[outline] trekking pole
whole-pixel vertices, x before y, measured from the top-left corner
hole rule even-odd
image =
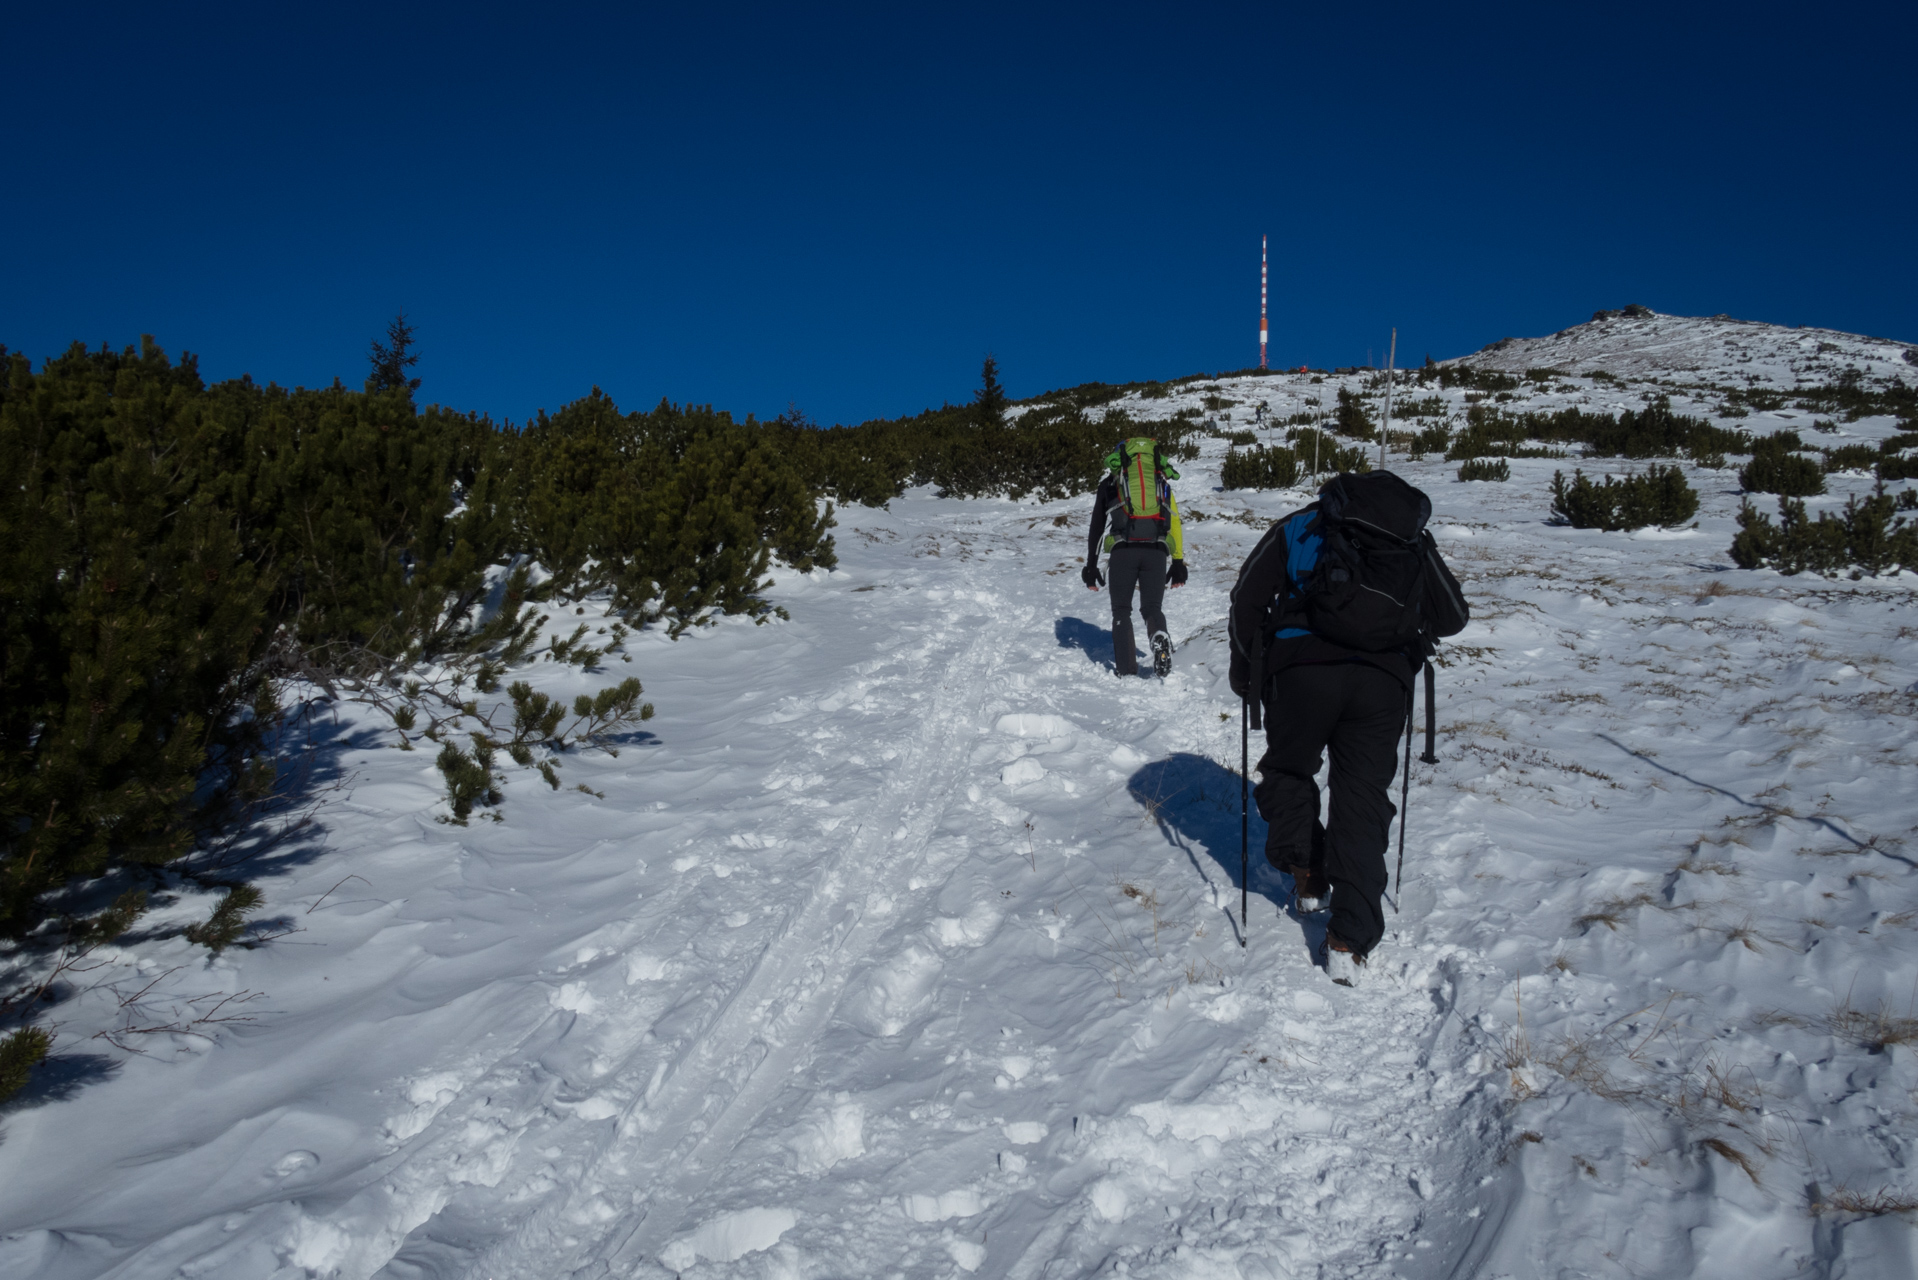
[[[1413,697],[1408,693],[1405,739],[1404,775],[1402,779],[1402,793],[1400,810],[1401,828],[1394,888],[1393,910],[1395,914],[1399,913],[1402,896],[1402,880],[1409,798],[1409,780],[1413,726]]]
[[[1242,893],[1241,910],[1241,948],[1248,946],[1247,929],[1247,915],[1249,864],[1248,774],[1249,766],[1248,703],[1246,699],[1242,699],[1241,710],[1241,833],[1242,839],[1241,884]]]

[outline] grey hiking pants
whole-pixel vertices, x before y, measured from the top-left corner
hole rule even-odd
[[[1145,622],[1148,637],[1168,630],[1162,609],[1169,561],[1168,553],[1156,545],[1134,546],[1119,545],[1110,552],[1107,573],[1113,620],[1113,642],[1116,669],[1120,675],[1135,675],[1138,669],[1131,614],[1135,585],[1139,595],[1139,611]]]
[[[1397,810],[1388,796],[1397,766],[1399,736],[1406,724],[1409,692],[1392,674],[1360,661],[1296,665],[1282,669],[1267,682],[1265,711],[1268,748],[1258,763],[1257,807],[1268,824],[1267,859],[1277,869],[1305,866],[1324,875],[1332,887],[1330,932],[1362,955],[1376,945],[1385,931],[1380,899],[1388,884],[1386,860],[1390,824]],[[1320,794],[1314,778],[1329,747],[1329,819],[1320,825]]]

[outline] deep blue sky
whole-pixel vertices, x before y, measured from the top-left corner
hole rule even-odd
[[[1403,363],[1560,328],[1624,303],[1918,339],[1918,123],[1911,66],[1918,8],[1900,5],[941,5],[407,6],[54,6],[9,11],[0,101],[8,154],[0,196],[0,342],[40,360],[75,339],[124,345],[151,331],[170,350],[199,352],[205,373],[310,385],[365,378],[367,342],[404,308],[421,340],[423,398],[519,421],[601,386],[628,408],[670,398],[771,415],[792,402],[824,423],[895,414],[969,395],[989,349],[1015,396],[1081,381],[1166,377],[1256,364],[1258,236],[1271,235],[1273,364],[1380,362],[1395,324]]]

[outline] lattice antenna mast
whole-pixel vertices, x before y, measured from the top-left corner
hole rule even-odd
[[[1268,281],[1267,266],[1267,236],[1261,235],[1261,309],[1259,329],[1259,370],[1267,370],[1267,347],[1268,335],[1267,302]]]

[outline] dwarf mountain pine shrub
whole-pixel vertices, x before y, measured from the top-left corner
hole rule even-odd
[[[1918,448],[1918,432],[1904,430],[1879,442],[1880,457],[1875,467],[1876,474],[1882,480],[1894,480],[1918,477],[1918,452],[1906,454],[1905,450]],[[1912,424],[1907,422],[1899,424],[1907,427]]]
[[[1848,471],[1873,472],[1883,455],[1877,447],[1860,444],[1841,446],[1823,451],[1822,469],[1826,474]]]
[[[1342,386],[1337,393],[1337,402],[1334,417],[1334,428],[1340,435],[1353,439],[1373,439],[1377,432],[1377,424],[1368,413],[1362,398]]]
[[[1454,387],[1491,392],[1516,390],[1520,384],[1518,379],[1503,372],[1460,365],[1438,365],[1428,364],[1417,372],[1416,378],[1422,385],[1434,381],[1444,388]]]
[[[1742,568],[1772,567],[1787,575],[1809,572],[1830,576],[1849,571],[1851,577],[1878,576],[1900,568],[1918,572],[1918,525],[1894,514],[1901,504],[1886,492],[1882,479],[1866,499],[1850,496],[1842,513],[1820,512],[1816,519],[1808,518],[1803,500],[1780,496],[1778,524],[1744,500],[1738,518],[1740,530],[1730,548],[1731,558]]]
[[[1587,455],[1634,458],[1689,457],[1703,465],[1722,464],[1722,454],[1748,452],[1751,438],[1745,433],[1716,427],[1703,420],[1671,412],[1668,399],[1661,396],[1641,410],[1626,410],[1617,415],[1569,408],[1550,413],[1510,414],[1479,404],[1467,411],[1467,423],[1446,453],[1449,461],[1484,456],[1550,456],[1552,451],[1525,447],[1526,441],[1586,445]]]
[[[1315,429],[1288,431],[1288,445],[1298,458],[1301,468],[1309,474],[1318,475],[1337,473],[1364,473],[1371,469],[1369,451],[1365,446],[1344,444],[1327,432]]]
[[[471,734],[472,748],[470,754],[451,741],[445,741],[435,762],[446,782],[451,817],[440,820],[464,826],[477,805],[498,806],[503,798],[499,785],[504,781],[494,770],[494,748],[490,739],[483,734]]]
[[[1222,488],[1248,490],[1286,488],[1296,484],[1302,471],[1299,456],[1292,448],[1271,446],[1229,450],[1221,470]]]
[[[1431,453],[1444,454],[1449,448],[1451,437],[1451,429],[1446,423],[1440,422],[1425,427],[1413,435],[1410,445],[1411,456],[1415,459],[1419,459]]]
[[[1795,430],[1775,433],[1752,442],[1752,460],[1739,472],[1741,487],[1748,492],[1763,492],[1789,496],[1812,496],[1826,492],[1821,465],[1794,452],[1805,447]]]
[[[262,661],[289,593],[272,538],[271,496],[260,493],[262,464],[253,431],[211,405],[191,356],[175,365],[150,339],[122,353],[75,347],[36,374],[21,356],[6,360],[0,403],[0,654],[0,934],[21,938],[44,918],[43,897],[73,879],[96,877],[114,865],[158,866],[186,854],[199,833],[233,815],[274,784],[266,740],[279,712]]]
[[[1683,524],[1696,514],[1699,500],[1678,468],[1652,465],[1644,473],[1616,479],[1609,476],[1596,483],[1577,471],[1569,485],[1560,471],[1553,474],[1551,512],[1576,527],[1618,530]]]
[[[1508,481],[1510,477],[1509,463],[1503,458],[1496,459],[1474,459],[1464,462],[1458,470],[1457,477],[1459,481]]]
[[[1428,396],[1420,399],[1407,399],[1393,405],[1393,417],[1403,421],[1418,418],[1443,418],[1449,409],[1443,398],[1438,396]]]
[[[661,404],[649,413],[624,414],[597,387],[585,398],[539,418],[509,443],[508,459],[515,544],[551,571],[558,591],[575,595],[608,589],[615,608],[636,621],[662,620],[675,637],[716,613],[764,618],[777,611],[763,596],[765,574],[775,553],[801,572],[837,563],[828,531],[834,524],[831,504],[821,507],[799,464],[780,448],[780,436],[707,407]]]
[[[401,319],[376,348],[368,390],[280,388],[243,378],[208,386],[190,356],[176,362],[149,339],[122,352],[76,346],[39,369],[0,349],[0,593],[0,936],[23,937],[43,922],[56,889],[117,867],[169,864],[235,823],[278,787],[273,740],[282,719],[275,682],[369,703],[388,713],[404,747],[416,729],[437,744],[458,733],[509,668],[532,657],[546,619],[531,607],[557,593],[606,587],[634,620],[661,619],[675,634],[713,612],[768,613],[763,576],[774,554],[801,569],[833,564],[830,521],[803,445],[823,433],[665,405],[651,414],[625,415],[596,394],[521,432],[503,431],[481,416],[413,404],[411,329]],[[884,453],[846,467],[852,484],[890,494],[907,468]],[[619,645],[623,630],[602,646],[580,634],[552,645],[551,657],[590,667]],[[454,769],[467,811],[496,788]],[[545,559],[558,577],[535,589],[524,562]]]

